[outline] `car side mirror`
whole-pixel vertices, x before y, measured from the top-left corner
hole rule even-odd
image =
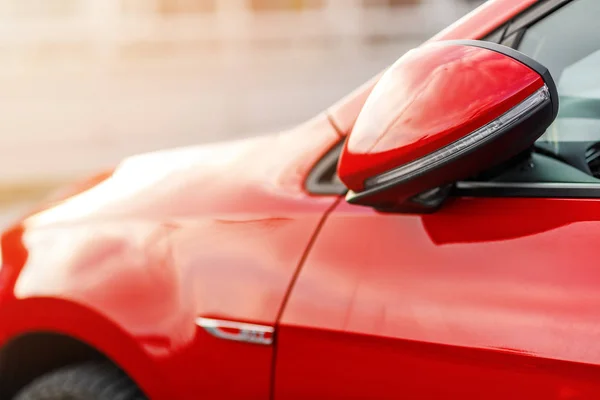
[[[418,212],[435,210],[442,204],[454,182],[473,176],[509,160],[529,148],[554,120],[558,111],[558,96],[555,84],[548,70],[534,60],[508,47],[481,41],[462,40],[431,43],[412,50],[394,63],[383,75],[368,98],[344,146],[338,166],[339,177],[349,190],[346,198],[349,203],[366,205],[385,210]]]

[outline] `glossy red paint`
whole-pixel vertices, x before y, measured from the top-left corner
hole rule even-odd
[[[538,0],[488,0],[485,4],[465,16],[430,39],[428,42],[458,39],[481,39],[523,11],[535,4]],[[378,74],[353,92],[329,108],[328,112],[332,121],[342,135],[347,135],[354,125],[361,109],[375,85],[382,76],[383,72]]]
[[[346,143],[340,159],[338,171],[340,178],[349,189],[356,191],[364,190],[364,180],[416,160],[461,138],[491,122],[524,100],[545,84],[540,75],[525,65],[507,56],[491,50],[466,45],[433,43],[408,52],[386,71],[369,96]]]
[[[388,399],[401,397],[425,399],[444,398],[479,399],[590,399],[600,397],[600,345],[596,337],[600,329],[600,270],[594,256],[600,229],[600,201],[565,199],[505,199],[464,198],[455,200],[436,213],[422,216],[379,213],[369,208],[341,203],[328,217],[301,271],[281,320],[279,329],[276,380],[276,398],[351,398]]]
[[[4,234],[2,242],[2,301],[0,309],[12,315],[10,332],[0,330],[0,337],[8,338],[18,333],[41,329],[64,333],[89,342],[112,358],[135,378],[153,399],[194,399],[209,394],[211,398],[264,398],[269,396],[272,347],[225,342],[208,335],[194,324],[198,316],[249,322],[273,326],[298,265],[324,213],[338,198],[309,196],[304,190],[304,180],[310,168],[340,138],[324,115],[290,132],[232,143],[187,148],[138,156],[125,161],[110,176],[97,179],[95,185],[81,184],[82,192],[58,201],[32,215]],[[88,310],[91,318],[100,322],[79,325],[76,318],[65,309]],[[122,342],[116,339],[117,333],[104,337],[102,325],[122,334]],[[123,351],[119,343],[130,343],[132,351]]]
[[[530,290],[534,278],[543,281],[543,259],[532,274],[511,264],[505,276],[506,282],[523,279],[514,294],[500,282],[489,297],[477,280],[488,282],[475,268],[482,263],[466,252],[462,241],[482,240],[456,231],[456,219],[426,220],[412,216],[385,218],[369,209],[341,205],[332,219],[333,225],[325,224],[324,241],[315,234],[340,196],[312,196],[304,190],[304,180],[317,160],[351,129],[375,79],[310,123],[284,134],[220,145],[194,147],[133,157],[111,171],[60,193],[2,234],[2,266],[0,273],[0,345],[5,346],[18,336],[44,330],[71,336],[91,345],[121,366],[153,400],[269,398],[274,384],[278,400],[313,392],[315,398],[344,396],[352,386],[356,397],[371,398],[389,384],[388,398],[401,382],[394,370],[417,376],[426,367],[448,374],[441,381],[450,382],[453,375],[475,377],[469,384],[477,390],[496,376],[496,369],[481,380],[458,367],[473,355],[483,367],[498,366],[498,379],[514,377],[501,365],[515,366],[512,348],[566,359],[569,370],[527,356],[519,367],[534,366],[527,389],[542,381],[550,388],[561,387],[563,398],[580,392],[597,374],[591,366],[572,367],[584,359],[594,363],[597,353],[591,316],[596,306],[595,273],[588,261],[574,269],[576,275],[558,274],[558,262],[566,259],[566,243],[550,268],[548,295]],[[403,232],[404,243],[415,247],[402,250],[382,249],[389,257],[406,256],[417,260],[419,248],[432,252],[431,257],[454,256],[473,267],[462,267],[457,260],[446,272],[438,265],[425,282],[445,286],[431,277],[448,277],[454,267],[467,278],[457,301],[447,300],[447,309],[457,310],[455,326],[442,326],[443,317],[433,309],[423,317],[426,329],[420,329],[413,318],[403,320],[410,330],[380,322],[380,303],[399,300],[388,296],[404,272],[376,264],[372,268],[385,274],[377,278],[359,264],[379,242],[358,242],[355,231],[369,232],[372,241],[392,231]],[[218,340],[193,323],[200,316],[278,326],[275,384],[271,379],[275,348]],[[488,32],[532,4],[533,0],[491,0],[486,11],[473,14],[437,37],[474,39]],[[485,230],[491,244],[479,251],[512,261],[534,259],[536,246],[524,248],[528,237],[539,238],[532,244],[550,247],[543,233],[536,234],[544,217],[537,214],[538,221],[529,220],[527,234],[506,229]],[[501,308],[495,301],[509,300],[503,327],[525,325],[526,338],[513,337],[505,330],[495,332],[489,318],[474,333],[467,330],[476,323],[468,318]],[[428,351],[426,358],[399,366],[393,355],[403,356],[408,335],[417,336],[413,355],[436,346],[460,348],[460,361],[453,353]],[[549,231],[577,235],[594,227],[593,203],[575,203],[591,213]],[[546,333],[525,320],[534,310],[556,307],[556,322],[548,321]],[[325,260],[324,250],[328,245],[342,258],[315,274],[315,267]],[[307,266],[290,298],[290,288],[306,255]],[[439,307],[450,296],[448,287],[432,300]],[[378,219],[357,227],[354,213]],[[424,300],[411,287],[400,299]],[[287,298],[290,306],[279,326],[277,322]],[[555,384],[545,368],[562,373]],[[400,304],[398,312],[410,315],[410,304]],[[312,295],[312,302],[324,305],[320,311],[305,302]],[[584,256],[581,243],[573,248],[576,257]],[[568,282],[564,292],[555,285],[561,278]],[[307,372],[303,388],[296,372]],[[487,355],[507,356],[492,364]],[[493,242],[500,233],[512,239]],[[361,291],[363,287],[380,290],[380,294]],[[481,218],[473,225],[482,229],[486,222]],[[374,227],[384,227],[382,233],[371,234]],[[451,370],[449,360],[458,364],[456,373]],[[469,313],[467,301],[480,313]],[[572,323],[573,331],[567,332],[563,324]],[[484,347],[501,343],[498,351]],[[313,283],[311,275],[326,280]],[[342,383],[330,378],[352,378]],[[524,301],[522,314],[516,301]],[[304,317],[297,312],[309,306]],[[436,353],[449,355],[433,360]],[[551,206],[538,209],[556,212]],[[345,232],[334,221],[342,221]],[[539,344],[532,336],[540,333]]]

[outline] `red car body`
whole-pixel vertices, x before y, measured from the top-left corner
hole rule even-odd
[[[5,231],[2,237],[2,267],[0,271],[0,343],[6,350],[23,337],[38,333],[61,335],[86,344],[116,363],[153,399],[458,398],[567,399],[600,397],[600,269],[594,255],[600,223],[600,200],[524,198],[454,198],[438,212],[426,215],[381,213],[367,207],[347,204],[341,195],[311,195],[305,188],[306,177],[320,158],[347,136],[377,77],[315,119],[289,132],[224,144],[188,148],[138,156],[127,160],[114,170],[64,192]],[[431,39],[479,39],[536,2],[532,0],[493,0]],[[275,341],[267,345],[224,340],[197,325],[198,318],[242,322],[273,328]]]

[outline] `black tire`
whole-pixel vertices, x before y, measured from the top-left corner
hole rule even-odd
[[[14,400],[145,400],[146,398],[131,379],[120,370],[110,363],[95,362],[75,365],[59,369],[37,378],[18,393]]]

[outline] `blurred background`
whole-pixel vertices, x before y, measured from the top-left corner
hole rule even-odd
[[[470,0],[0,0],[0,204],[6,209],[43,193],[55,185],[115,164],[127,155],[164,148],[244,137],[290,127],[316,114],[380,71],[408,49],[412,48],[483,2]]]

